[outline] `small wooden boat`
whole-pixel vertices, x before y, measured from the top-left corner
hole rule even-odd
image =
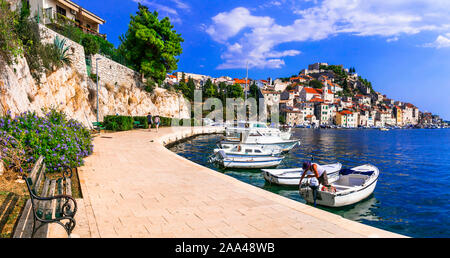
[[[211,161],[216,163],[225,168],[239,168],[254,169],[265,168],[276,167],[281,163],[284,158],[283,156],[256,157],[251,156],[247,157],[244,156],[240,157],[230,157],[221,149],[211,160]]]
[[[339,176],[334,180],[329,180],[332,185],[335,189],[335,191],[328,191],[320,185],[317,191],[316,204],[329,207],[340,207],[353,204],[365,199],[373,193],[380,173],[377,167],[368,164],[368,165],[359,166],[351,169],[344,169],[339,172]],[[314,203],[313,195],[313,191],[308,182],[307,184],[302,184],[300,191],[300,195],[309,203]]]
[[[266,181],[270,183],[285,186],[299,186],[300,179],[303,172],[303,168],[295,168],[291,169],[262,169],[262,173]],[[343,168],[341,163],[334,163],[336,164],[320,165],[326,170],[328,179],[331,180],[339,175],[339,171]],[[312,174],[310,171],[308,174]],[[305,177],[304,181],[305,183],[306,179]]]

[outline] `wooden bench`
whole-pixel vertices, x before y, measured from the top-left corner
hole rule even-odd
[[[134,128],[144,128],[145,126],[138,121],[134,121]]]
[[[102,130],[106,130],[106,129],[105,125],[104,127],[102,123],[98,122],[94,122],[92,123],[94,128],[94,129],[98,131]]]
[[[29,175],[24,175],[23,178],[25,180],[30,196],[32,206],[33,220],[32,238],[38,229],[43,226],[50,223],[56,223],[62,226],[66,231],[69,237],[76,224],[74,217],[77,210],[77,204],[75,200],[72,196],[71,182],[72,174],[72,168],[66,168],[63,172],[63,177],[56,179],[51,179],[46,176],[46,166],[44,162],[44,158],[41,155]],[[37,226],[38,221],[40,225]]]

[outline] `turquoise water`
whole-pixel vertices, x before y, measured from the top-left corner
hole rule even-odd
[[[322,164],[340,162],[345,167],[352,167],[369,163],[378,167],[381,173],[374,193],[367,199],[354,205],[342,208],[320,208],[342,216],[346,218],[382,229],[413,237],[450,237],[450,130],[446,129],[436,130],[393,130],[386,132],[375,130],[331,130],[295,129],[293,138],[301,139],[302,144],[287,155],[280,168],[300,167],[304,160],[309,160],[312,154],[315,162]],[[266,183],[259,170],[221,170],[206,162],[220,136],[215,135],[194,137],[169,149],[188,159],[231,176],[237,179],[297,201],[305,203],[299,194],[297,189],[270,185]]]

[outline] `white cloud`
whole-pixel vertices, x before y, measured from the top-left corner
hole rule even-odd
[[[395,42],[399,40],[399,37],[392,37],[394,38],[389,38],[385,41],[389,43],[391,42]]]
[[[206,32],[216,41],[220,42],[224,42],[228,39],[238,34],[242,29],[247,28],[257,28],[270,27],[274,22],[273,18],[267,17],[262,17],[252,16],[249,10],[242,7],[238,7],[229,12],[220,13],[212,18],[214,25],[207,28]]]
[[[181,23],[182,21],[177,10],[177,9],[181,9],[185,11],[189,11],[190,10],[190,6],[184,2],[180,0],[169,0],[169,2],[173,2],[168,4],[167,5],[167,0],[165,1],[151,0],[133,0],[134,2],[139,3],[148,7],[149,7],[150,11],[156,10],[157,11],[161,14],[165,16],[168,16],[173,23]]]
[[[439,35],[436,40],[432,43],[429,43],[422,46],[426,47],[431,47],[439,49],[442,48],[450,48],[450,33],[448,33],[444,35]]]
[[[325,39],[338,34],[349,34],[359,36],[379,36],[386,37],[387,42],[397,41],[403,35],[413,35],[424,31],[445,32],[450,31],[450,20],[448,13],[450,6],[450,1],[446,0],[391,0],[384,3],[377,0],[325,0],[320,2],[301,0],[281,0],[267,2],[266,5],[283,2],[283,6],[288,6],[297,18],[289,25],[284,26],[276,23],[275,19],[267,16],[255,16],[247,8],[239,7],[227,12],[220,13],[212,18],[212,23],[206,28],[206,32],[216,41],[227,46],[221,57],[224,62],[218,69],[244,68],[247,60],[252,67],[263,68],[281,68],[285,63],[283,58],[300,54],[298,50],[275,51],[282,43],[315,41]],[[448,44],[449,37],[439,36],[435,43],[436,47]],[[304,8],[306,2],[310,8]]]

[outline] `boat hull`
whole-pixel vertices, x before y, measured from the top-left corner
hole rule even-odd
[[[268,183],[284,186],[299,186],[301,176],[303,172],[303,168],[297,168],[295,169],[286,169],[272,170],[268,169],[262,171],[263,176]],[[327,176],[330,181],[334,181],[339,176],[339,172],[343,165],[337,162],[336,164],[324,165],[323,166],[327,172]]]
[[[370,196],[373,192],[376,186],[377,181],[372,184],[366,188],[357,192],[343,195],[337,195],[330,193],[322,191],[318,191],[317,195],[316,204],[323,206],[332,207],[342,207],[354,204],[363,200]],[[314,203],[312,189],[308,188],[307,191],[301,191],[301,194],[305,201],[311,204]]]
[[[221,166],[225,168],[231,168],[250,169],[254,169],[267,168],[274,167],[278,166],[281,162],[283,158],[278,158],[280,159],[265,160],[249,162],[250,161],[241,161],[234,159],[224,159],[220,161],[219,161]]]
[[[317,192],[316,204],[329,207],[342,207],[354,204],[363,200],[370,196],[373,192],[376,186],[379,174],[378,168],[370,165],[364,165],[350,170],[350,174],[342,174],[335,180],[333,180],[332,185],[336,188],[336,192],[330,192],[321,190],[321,185]],[[299,191],[301,196],[309,203],[314,203],[313,190],[308,186],[303,186]],[[353,182],[359,182],[357,183],[351,183]]]
[[[246,142],[245,145],[258,145],[268,149],[275,150],[281,149],[284,152],[288,152],[298,145],[299,143],[300,145],[299,141],[295,140],[288,140],[290,141],[280,142],[271,143],[257,142]],[[228,146],[232,148],[240,144],[240,142],[236,141],[231,141],[225,140],[221,142],[222,147],[223,146]]]

